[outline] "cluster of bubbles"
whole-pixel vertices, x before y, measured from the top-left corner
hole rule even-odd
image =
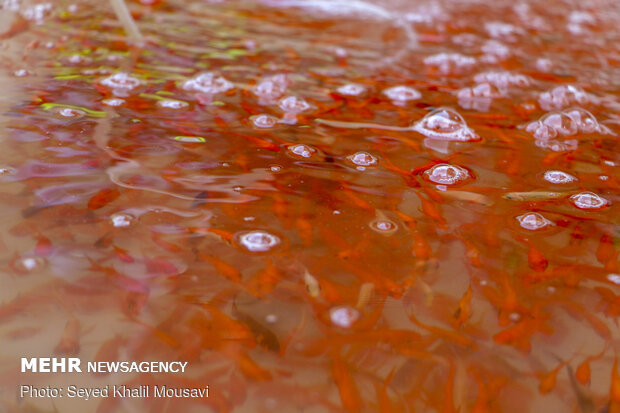
[[[261,99],[265,100],[270,101],[277,99],[283,96],[286,92],[289,82],[287,78],[284,74],[278,74],[265,78],[253,87],[252,91],[255,95]]]
[[[459,53],[442,53],[430,56],[429,56],[424,59],[424,64],[444,75],[457,75],[462,73],[468,71],[475,66],[477,62],[475,58],[470,56],[466,56]]]
[[[543,115],[540,119],[530,123],[525,126],[525,130],[533,135],[536,140],[543,141],[548,141],[555,138],[562,137],[570,137],[579,134],[613,134],[608,128],[600,124],[591,112],[579,107],[575,107],[560,111],[554,111]]]
[[[570,85],[561,85],[549,91],[541,93],[538,100],[540,107],[544,110],[558,110],[573,105],[587,105],[592,99],[591,95],[586,92],[582,89],[576,86]]]
[[[211,72],[204,72],[206,73],[201,73],[183,83],[182,88],[187,91],[197,92],[209,95],[213,95],[225,92],[234,88],[234,84],[223,77]]]

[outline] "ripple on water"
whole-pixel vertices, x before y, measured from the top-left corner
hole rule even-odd
[[[234,84],[223,77],[211,72],[204,72],[206,73],[201,73],[183,83],[182,88],[187,91],[203,93],[208,95],[212,95],[225,92],[234,88]]]
[[[532,231],[540,230],[546,227],[554,225],[554,223],[547,219],[539,213],[531,212],[519,216],[516,218],[522,228]]]
[[[459,166],[447,164],[437,164],[423,172],[424,179],[431,182],[442,185],[453,185],[464,182],[472,178],[468,170]]]
[[[253,230],[255,231],[244,232],[236,235],[236,239],[239,245],[250,252],[266,252],[278,246],[281,242],[280,238],[277,236],[261,230]]]
[[[436,109],[429,113],[422,119],[414,124],[412,129],[428,137],[441,140],[456,141],[479,141],[480,137],[471,129],[467,125],[465,121],[461,115],[451,108],[444,107]]]
[[[506,71],[489,71],[476,74],[474,77],[474,81],[479,84],[486,83],[492,84],[501,91],[505,91],[512,87],[518,87],[522,88],[529,87],[531,83],[530,78],[524,75],[517,74]]]
[[[574,206],[580,209],[591,210],[597,210],[602,209],[610,205],[611,203],[610,201],[592,192],[585,191],[571,196],[570,199]]]

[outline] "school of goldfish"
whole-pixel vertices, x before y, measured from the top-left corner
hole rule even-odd
[[[536,412],[620,413],[620,89],[620,3],[609,0],[522,2],[259,0],[236,1],[174,0],[128,2],[145,42],[132,45],[105,1],[5,2],[0,7],[7,24],[0,30],[2,151],[0,155],[0,343],[0,410],[12,412],[435,412],[439,413]],[[208,399],[28,399],[17,397],[18,384],[64,385],[76,377],[19,372],[20,357],[80,357],[83,361],[187,360],[187,374],[83,374],[78,377],[83,386],[126,385],[210,386]]]

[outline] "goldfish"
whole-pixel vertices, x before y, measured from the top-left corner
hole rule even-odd
[[[88,210],[96,210],[104,207],[115,200],[120,196],[120,192],[116,189],[105,188],[101,190],[90,199],[88,203]]]

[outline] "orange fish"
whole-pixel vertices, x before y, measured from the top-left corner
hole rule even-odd
[[[334,380],[338,388],[343,408],[350,413],[357,413],[361,411],[362,404],[360,395],[354,380],[349,371],[346,365],[339,355],[333,356],[332,368],[332,372]]]
[[[548,261],[540,251],[533,246],[530,246],[528,257],[528,261],[529,267],[533,270],[537,272],[541,272],[545,271],[548,265]]]
[[[53,247],[51,241],[46,237],[42,235],[37,236],[37,241],[34,252],[36,256],[42,257],[46,257],[50,255],[53,251]]]
[[[78,319],[74,318],[66,323],[65,327],[61,336],[60,340],[54,349],[54,354],[67,355],[76,355],[79,353],[80,349],[79,339],[81,331],[81,324]]]
[[[217,272],[232,281],[236,283],[241,282],[242,278],[241,274],[237,268],[221,259],[217,257],[202,253],[197,253],[197,256],[200,260],[207,261],[212,265]]]
[[[88,209],[92,210],[96,210],[104,207],[111,202],[115,200],[120,196],[120,192],[116,189],[105,188],[101,190],[90,199],[88,203]]]
[[[459,302],[458,307],[454,313],[454,317],[453,324],[456,328],[461,328],[471,315],[471,307],[472,289],[470,284],[468,288]]]

